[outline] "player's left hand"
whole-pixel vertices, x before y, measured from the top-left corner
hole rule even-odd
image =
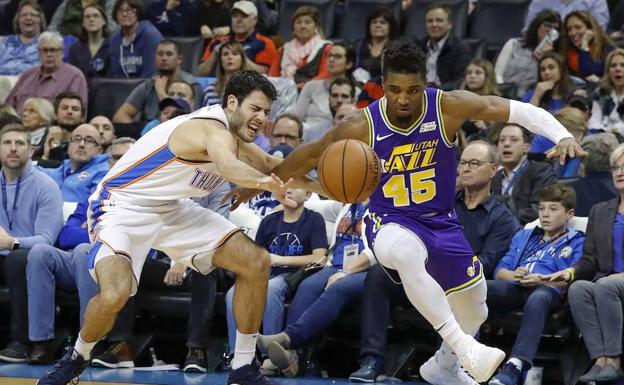
[[[236,187],[226,194],[220,203],[231,202],[230,212],[239,207],[241,203],[247,202],[253,197],[263,192],[263,190],[240,187]]]
[[[173,265],[172,265],[166,273],[164,279],[163,278],[164,283],[170,286],[180,286],[183,282],[185,273],[187,268],[184,264],[177,262]]]
[[[587,155],[587,154],[577,142],[574,138],[568,138],[563,139],[559,141],[555,147],[548,152],[546,156],[550,159],[558,156],[560,164],[564,165],[566,161],[566,157],[568,158],[583,157]]]

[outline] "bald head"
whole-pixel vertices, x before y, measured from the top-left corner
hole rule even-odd
[[[341,104],[336,111],[334,119],[334,124],[337,124],[341,122],[345,117],[350,115],[359,109],[353,104]]]
[[[93,125],[84,123],[78,126],[72,133],[68,149],[68,153],[71,163],[71,168],[74,170],[89,162],[97,155],[101,152],[101,141],[99,132]]]

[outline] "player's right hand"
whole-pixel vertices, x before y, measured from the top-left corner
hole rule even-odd
[[[262,189],[268,191],[272,192],[275,198],[286,207],[295,208],[297,207],[297,203],[287,196],[287,192],[290,188],[294,187],[294,181],[292,177],[285,183],[276,175],[272,173],[270,177],[268,177],[263,180],[259,181],[257,187]]]
[[[255,189],[240,187],[236,187],[226,194],[221,201],[221,203],[231,202],[230,212],[239,207],[241,203],[247,202],[253,197],[262,193],[264,191],[260,189]]]

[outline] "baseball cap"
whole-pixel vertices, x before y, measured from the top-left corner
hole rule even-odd
[[[231,13],[235,10],[237,10],[243,13],[248,16],[257,16],[258,13],[255,4],[251,1],[245,0],[241,0],[234,3],[230,12]]]
[[[159,105],[159,109],[162,110],[166,107],[169,106],[174,106],[182,110],[187,114],[191,112],[191,108],[189,104],[185,99],[178,97],[168,97],[160,101]]]
[[[272,147],[268,152],[269,154],[280,158],[286,158],[293,150],[294,149],[290,146],[282,144]]]

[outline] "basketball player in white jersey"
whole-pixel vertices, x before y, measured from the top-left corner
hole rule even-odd
[[[248,238],[233,224],[219,215],[198,205],[188,198],[207,195],[225,179],[240,186],[255,187],[271,191],[286,205],[295,204],[284,196],[293,181],[284,182],[266,174],[282,160],[268,155],[252,143],[267,119],[276,91],[266,77],[254,71],[242,71],[232,77],[226,86],[222,106],[214,105],[170,120],[153,129],[133,146],[108,173],[89,200],[89,232],[93,245],[88,262],[94,279],[98,282],[100,291],[88,304],[77,342],[52,369],[39,380],[39,385],[64,385],[77,377],[89,363],[91,349],[112,327],[118,312],[136,291],[142,267],[149,250],[153,248],[165,252],[169,257],[207,275],[215,266],[232,271],[236,276],[234,312],[238,327],[234,358],[227,384],[258,385],[274,383],[261,375],[254,360],[257,332],[263,316],[270,263],[269,254]]]

